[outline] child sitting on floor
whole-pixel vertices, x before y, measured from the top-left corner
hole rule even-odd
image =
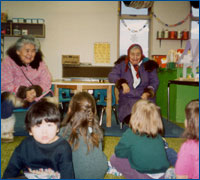
[[[60,123],[60,114],[58,109],[56,105],[52,103],[47,101],[46,99],[42,99],[31,106],[26,115],[25,122],[27,131],[29,132],[30,136],[24,139],[21,143],[15,150],[2,177],[4,179],[9,178],[13,178],[44,179],[70,179],[74,178],[74,172],[72,160],[72,153],[71,148],[67,141],[57,135],[59,131]],[[20,176],[20,171],[23,171],[24,175]]]
[[[126,130],[126,131],[122,136],[118,144],[115,148],[115,154],[111,157],[110,161],[112,166],[126,178],[131,179],[142,179],[163,178],[165,172],[170,165],[168,161],[165,149],[163,140],[161,136],[163,130],[163,126],[160,114],[160,109],[152,102],[148,100],[139,100],[133,105],[131,117],[129,124],[130,128]]]
[[[178,154],[178,158],[176,162],[175,169],[173,168],[169,168],[166,173],[165,178],[166,179],[199,179],[199,100],[193,100],[187,104],[185,110],[185,117],[186,115],[185,124],[185,130],[182,136],[184,138],[186,138],[186,140],[182,145]]]
[[[178,158],[175,166],[175,170],[176,178],[179,179],[199,179],[199,100],[193,100],[186,106],[185,111],[186,118],[185,121],[185,130],[182,136],[188,139],[182,145],[178,154]]]
[[[108,167],[107,159],[103,151],[102,152],[102,147],[103,133],[99,125],[99,121],[97,117],[97,113],[95,100],[94,100],[93,96],[86,92],[79,92],[73,96],[70,102],[67,115],[63,122],[64,126],[61,130],[61,134],[68,140],[72,148],[72,153],[74,169],[76,179],[103,179],[107,171]]]

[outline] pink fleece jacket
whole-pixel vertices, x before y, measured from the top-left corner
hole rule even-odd
[[[43,89],[43,93],[44,92],[48,91],[51,87],[51,76],[46,65],[43,61],[41,62],[39,67],[37,70],[32,68],[30,65],[24,66],[19,66],[9,57],[8,57],[4,59],[1,64],[1,92],[3,91],[7,91],[15,93],[17,92],[19,87],[22,86],[31,86],[31,84],[26,78],[23,73],[23,71],[25,74],[32,83],[32,84],[37,85],[38,85]]]
[[[199,179],[199,141],[191,140],[187,140],[187,141],[183,143],[178,154],[178,158],[175,167],[175,173],[178,175],[187,175],[188,177],[188,179]]]

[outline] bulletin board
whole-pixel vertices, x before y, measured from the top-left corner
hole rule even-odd
[[[110,63],[110,43],[105,42],[103,43],[94,43],[94,62],[97,63],[103,64],[108,63]]]

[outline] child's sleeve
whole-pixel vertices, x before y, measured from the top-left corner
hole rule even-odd
[[[60,171],[61,179],[73,179],[75,178],[73,165],[72,158],[72,151],[70,146],[67,142],[64,146],[66,146],[63,149],[62,155],[60,159],[59,166]]]
[[[19,150],[17,147],[12,155],[7,167],[5,171],[4,172],[2,179],[14,178],[20,175],[20,171],[22,170],[23,166],[19,153],[18,149]]]

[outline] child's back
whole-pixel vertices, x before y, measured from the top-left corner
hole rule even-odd
[[[106,172],[108,168],[107,161],[107,159],[105,155],[102,150],[102,144],[100,141],[98,149],[97,147],[92,147],[90,151],[88,153],[88,148],[86,142],[85,144],[84,140],[82,136],[79,136],[79,145],[78,149],[72,151],[73,167],[74,165],[75,178],[78,179],[103,179]]]
[[[193,100],[189,103],[188,103],[185,109],[185,113],[186,117],[185,122],[185,130],[183,134],[183,137],[187,138],[186,142],[183,143],[178,154],[178,158],[175,167],[176,178],[179,179],[199,179],[199,100]]]
[[[132,168],[142,173],[158,173],[163,172],[169,167],[169,163],[167,159],[166,153],[164,148],[164,144],[161,136],[159,135],[153,138],[151,137],[147,137],[147,135],[141,135],[133,133],[132,129],[130,128],[125,132],[120,140],[119,144],[115,147],[115,155],[122,158],[125,157],[129,159],[130,164]]]
[[[131,118],[129,124],[130,128],[126,130],[126,131],[122,136],[118,144],[115,148],[115,154],[111,157],[110,161],[112,166],[114,167],[128,179],[140,179],[163,178],[165,172],[170,165],[168,160],[164,146],[164,143],[161,136],[163,129],[163,127],[160,114],[159,109],[155,104],[148,100],[138,100],[134,105],[132,109]]]
[[[98,120],[96,117],[96,105],[94,99],[90,94],[85,92],[81,92],[74,95],[70,103],[69,108],[66,119],[65,118],[64,123],[65,127],[62,128],[61,134],[70,142],[72,149],[72,153],[74,169],[76,179],[103,179],[106,172],[108,168],[107,159],[102,149],[102,144],[103,134],[101,128],[99,127]]]

